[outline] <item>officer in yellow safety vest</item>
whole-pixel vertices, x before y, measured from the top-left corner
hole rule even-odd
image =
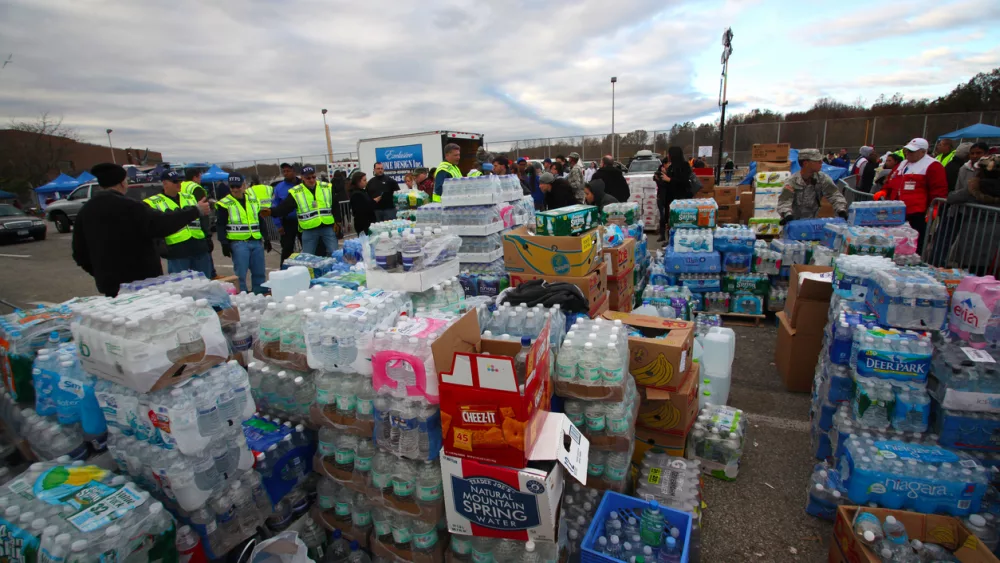
[[[251,277],[251,288],[254,293],[267,293],[262,284],[266,281],[265,262],[265,251],[271,251],[270,240],[263,239],[260,226],[261,205],[252,192],[248,191],[241,175],[232,172],[228,179],[230,194],[220,200],[217,204],[217,220],[216,227],[224,256],[232,258],[235,275],[239,280],[240,291],[249,291],[246,281],[248,269]]]
[[[208,216],[201,216],[176,232],[162,239],[162,244],[157,244],[161,256],[167,260],[167,273],[176,273],[188,270],[200,271],[210,279],[213,274],[213,263],[211,257],[213,245],[210,235],[210,221]],[[182,194],[182,177],[177,171],[166,171],[161,174],[161,181],[163,185],[163,193],[151,196],[143,200],[147,205],[161,212],[167,212],[189,207],[197,207],[197,201],[193,195]]]
[[[950,161],[954,158],[955,154],[954,145],[951,139],[942,138],[938,140],[936,148],[936,155],[935,159],[943,165],[941,166],[947,166]]]
[[[444,160],[437,167],[434,179],[434,194],[431,201],[437,202],[441,202],[442,189],[446,178],[462,178],[462,173],[458,166],[461,158],[461,150],[458,144],[450,143],[443,146]]]
[[[260,183],[258,176],[251,176],[251,180],[254,184],[248,189],[256,198],[260,204],[261,209],[270,209],[272,205],[273,195],[274,190],[272,186]]]
[[[197,200],[207,197],[207,191],[202,187],[200,183],[203,171],[198,168],[186,168],[184,172],[185,180],[181,184],[180,194],[192,196]]]
[[[304,166],[301,171],[302,183],[289,189],[287,198],[271,209],[271,215],[282,217],[293,211],[297,214],[298,227],[302,235],[302,253],[315,254],[319,241],[323,242],[325,255],[330,256],[338,247],[337,235],[334,228],[340,218],[340,205],[334,198],[332,185],[327,182],[317,181],[316,172],[314,166]]]

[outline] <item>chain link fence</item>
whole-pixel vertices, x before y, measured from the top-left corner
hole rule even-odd
[[[261,183],[271,184],[281,180],[280,164],[288,163],[299,169],[303,166],[314,166],[319,176],[328,180],[336,170],[343,170],[349,174],[358,167],[357,152],[334,152],[332,161],[328,167],[327,154],[290,156],[248,160],[222,161],[217,163],[220,167],[228,172],[238,172],[246,178],[257,177]]]

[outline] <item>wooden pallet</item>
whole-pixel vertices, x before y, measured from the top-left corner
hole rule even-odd
[[[759,327],[762,321],[767,319],[766,315],[757,315],[737,313],[715,313],[709,312],[698,311],[694,312],[695,317],[700,314],[708,314],[717,315],[724,319],[730,325],[740,326]]]

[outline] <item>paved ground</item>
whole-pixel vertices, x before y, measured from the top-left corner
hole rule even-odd
[[[785,392],[773,363],[776,330],[772,322],[759,328],[736,328],[738,338],[730,404],[749,412],[749,437],[738,481],[730,483],[710,479],[706,482],[702,561],[707,563],[752,562],[824,562],[832,526],[804,513],[805,492],[812,462],[808,424],[809,396]],[[93,280],[73,263],[70,256],[70,235],[57,234],[50,228],[49,238],[41,242],[29,242],[0,246],[0,298],[23,307],[35,302],[58,302],[75,296],[95,294]],[[217,251],[214,259],[219,273],[231,273],[231,262]],[[277,252],[267,255],[268,268],[278,268]]]

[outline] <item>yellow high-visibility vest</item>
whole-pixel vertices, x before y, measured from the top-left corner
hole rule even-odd
[[[143,200],[147,205],[162,212],[177,210],[183,208],[197,206],[197,201],[190,195],[179,194],[179,198],[180,206],[170,198],[163,194],[156,194]],[[165,238],[166,244],[170,245],[177,244],[192,239],[205,239],[205,234],[201,227],[200,219],[196,219],[181,229]]]
[[[448,173],[452,178],[462,178],[462,174],[459,168],[455,165],[447,161],[442,161],[437,167],[435,174],[436,178],[437,173],[443,171]],[[441,197],[436,192],[432,197],[433,202],[441,202]]]
[[[954,150],[945,155],[938,154],[935,159],[939,161],[943,166],[947,166],[948,163],[953,159],[955,155],[955,151]]]
[[[271,209],[273,198],[273,187],[266,184],[259,184],[249,187],[260,204],[261,209]]]
[[[473,169],[468,173],[467,177],[474,177],[483,176],[482,172],[477,169]]]
[[[258,240],[262,238],[259,225],[260,204],[255,196],[248,190],[245,194],[245,206],[230,194],[218,202],[218,206],[227,208],[228,214],[228,221],[225,227],[227,240],[244,241],[252,238]]]
[[[192,181],[183,181],[181,184],[180,194],[194,197],[193,196],[195,190],[200,188],[204,189],[201,185],[196,182]]]
[[[300,231],[312,229],[328,225],[333,225],[335,221],[332,210],[334,204],[333,199],[332,184],[324,182],[317,182],[315,189],[315,195],[303,183],[289,190],[289,196],[295,200],[297,208],[296,213]]]

